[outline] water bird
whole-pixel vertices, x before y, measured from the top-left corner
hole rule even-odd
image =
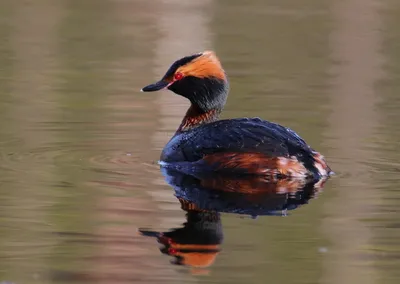
[[[195,171],[227,172],[239,174],[265,175],[276,176],[283,178],[311,178],[317,180],[323,177],[328,177],[333,173],[327,164],[323,155],[313,149],[292,129],[258,118],[237,118],[220,120],[219,117],[227,100],[229,89],[228,77],[214,51],[205,51],[181,58],[173,63],[162,78],[157,82],[144,87],[141,91],[150,92],[167,89],[190,100],[190,106],[177,130],[171,139],[165,146],[160,157],[160,166],[165,167],[170,167],[189,174]]]

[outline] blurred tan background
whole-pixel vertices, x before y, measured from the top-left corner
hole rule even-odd
[[[400,90],[400,2],[395,0],[306,0],[302,1],[276,0],[207,0],[203,1],[151,0],[1,0],[0,8],[0,280],[15,283],[267,283],[332,283],[395,284],[400,278],[399,168]],[[286,125],[297,131],[308,143],[325,155],[337,176],[330,180],[319,198],[285,218],[265,217],[253,220],[232,215],[222,215],[225,238],[222,251],[207,276],[192,275],[184,268],[170,265],[168,257],[160,254],[155,240],[140,237],[136,229],[146,226],[163,230],[179,226],[185,219],[171,188],[166,185],[154,162],[158,159],[160,151],[176,129],[188,105],[184,99],[167,92],[140,94],[140,88],[160,78],[174,60],[207,49],[214,49],[220,58],[230,78],[231,91],[223,118],[257,116]]]

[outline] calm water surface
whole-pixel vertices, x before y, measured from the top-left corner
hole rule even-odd
[[[399,283],[400,271],[399,173],[400,99],[400,6],[397,0],[288,1],[268,0],[241,1],[233,0],[180,1],[100,0],[75,1],[69,0],[1,0],[0,8],[0,283],[287,283],[343,283],[384,284]],[[231,92],[223,117],[257,116],[283,124],[296,130],[316,149],[323,153],[337,174],[309,204],[289,212],[287,217],[263,216],[253,219],[247,215],[223,213],[216,219],[223,228],[222,249],[210,267],[198,269],[170,264],[172,258],[161,253],[156,240],[139,234],[139,227],[161,232],[181,227],[186,220],[185,211],[155,164],[162,148],[176,128],[188,105],[184,99],[167,92],[143,94],[140,88],[158,79],[176,58],[206,49],[214,49],[220,57],[230,77]]]

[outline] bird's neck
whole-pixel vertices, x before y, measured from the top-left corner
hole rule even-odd
[[[212,122],[217,121],[221,112],[221,109],[217,108],[208,110],[203,110],[198,106],[194,104],[191,104],[178,129],[177,132],[181,132],[186,131],[204,124]]]

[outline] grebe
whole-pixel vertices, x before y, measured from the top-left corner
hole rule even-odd
[[[158,91],[166,88],[190,100],[191,104],[175,134],[163,149],[160,159],[162,165],[175,168],[187,173],[194,171],[205,171],[278,176],[282,178],[292,177],[320,179],[331,175],[331,170],[322,155],[314,150],[297,134],[292,130],[281,125],[257,118],[241,118],[218,120],[219,116],[226,102],[229,90],[229,85],[226,73],[215,53],[210,50],[184,57],[173,63],[160,81],[145,87],[140,91],[147,92]]]

